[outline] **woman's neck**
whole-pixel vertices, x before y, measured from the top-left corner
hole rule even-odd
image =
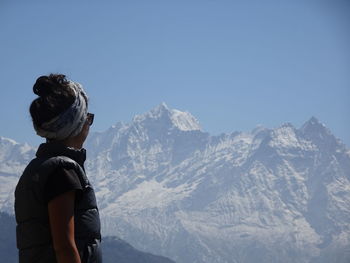
[[[74,137],[70,137],[72,138],[63,139],[65,140],[55,141],[55,142],[59,143],[67,147],[77,149],[75,150],[79,150],[82,149],[83,145],[83,143],[78,140]],[[53,142],[51,141],[46,141],[49,142]]]

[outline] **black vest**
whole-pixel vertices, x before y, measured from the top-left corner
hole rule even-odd
[[[17,224],[17,246],[19,250],[19,263],[52,263],[56,262],[55,252],[53,248],[49,222],[47,202],[45,202],[44,193],[44,188],[48,177],[57,168],[74,169],[79,178],[81,184],[83,188],[81,195],[76,195],[74,216],[75,226],[75,239],[82,263],[102,263],[100,243],[101,239],[100,230],[100,220],[94,191],[85,174],[83,166],[85,159],[85,150],[75,150],[56,143],[41,144],[37,152],[37,158],[33,159],[24,171],[17,185],[15,192],[15,212]]]

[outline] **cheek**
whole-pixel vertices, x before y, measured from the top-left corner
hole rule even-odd
[[[84,131],[87,135],[88,134],[90,127],[90,125],[86,124],[84,126]]]
[[[85,138],[87,135],[88,135],[90,127],[88,124],[86,124],[83,126],[82,133]]]

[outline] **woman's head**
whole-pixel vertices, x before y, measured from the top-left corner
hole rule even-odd
[[[52,75],[39,77],[33,87],[33,91],[38,97],[32,103],[30,107],[30,112],[35,130],[39,136],[44,137],[50,140],[64,140],[71,137],[74,137],[81,133],[89,117],[87,111],[87,96],[80,84],[66,79],[65,75],[57,74],[50,74]]]

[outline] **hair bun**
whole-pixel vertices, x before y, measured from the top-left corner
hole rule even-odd
[[[33,86],[33,93],[39,96],[32,103],[30,107],[30,112],[34,125],[40,126],[41,124],[50,120],[66,110],[74,103],[75,99],[75,94],[74,90],[70,87],[69,82],[63,74],[51,74],[47,76],[41,76],[38,78]]]
[[[56,95],[61,93],[62,91],[63,86],[67,86],[69,82],[68,81],[65,75],[61,74],[51,74],[48,76],[40,76],[36,81],[36,82],[33,87],[33,92],[37,95],[41,97],[47,97],[47,96],[56,94]]]
[[[36,82],[33,87],[33,92],[37,95],[41,97],[45,97],[52,93],[53,91],[54,86],[52,82],[47,76],[40,76],[36,81]]]

